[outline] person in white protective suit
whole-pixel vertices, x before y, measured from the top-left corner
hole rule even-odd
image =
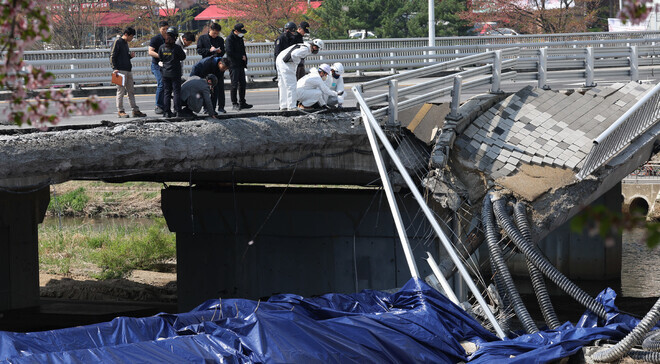
[[[320,39],[314,39],[313,41],[300,44],[295,44],[290,46],[277,55],[276,64],[278,75],[279,103],[280,110],[297,110],[296,105],[297,98],[296,89],[297,80],[296,75],[296,69],[301,60],[306,58],[308,55],[318,53],[324,46],[324,42]]]
[[[306,75],[297,82],[297,100],[301,103],[299,107],[305,109],[319,107],[326,107],[326,98],[331,97],[338,98],[338,93],[330,89],[326,83],[326,80],[331,72],[330,66],[326,64],[322,64],[317,70],[313,69]]]
[[[331,75],[327,76],[326,83],[330,89],[338,93],[337,97],[328,96],[325,101],[328,106],[342,108],[344,100],[344,78],[343,80],[344,69],[343,65],[338,62],[331,65]]]

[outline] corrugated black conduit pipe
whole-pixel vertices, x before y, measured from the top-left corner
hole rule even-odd
[[[496,278],[496,282],[499,292],[499,285],[503,284],[505,290],[505,294],[510,298],[514,312],[523,325],[524,328],[527,333],[535,333],[539,331],[524,304],[514,284],[510,273],[505,263],[497,234],[493,214],[492,203],[490,199],[490,194],[485,196],[482,208],[482,222],[485,228],[491,266],[495,277],[500,276],[499,280]]]
[[[528,244],[521,234],[515,227],[510,216],[506,212],[506,200],[502,198],[493,201],[495,215],[506,232],[520,251],[544,274],[570,296],[593,312],[602,319],[606,319],[606,312],[602,304],[597,302],[560,272],[542,255]]]
[[[543,274],[538,268],[536,268],[529,258],[525,258],[530,275],[530,278],[543,315],[545,321],[550,329],[555,329],[561,325],[553,307],[549,294],[547,290]],[[521,234],[534,249],[538,251],[536,246],[532,240],[531,232],[526,215],[526,208],[524,204],[518,201],[514,206],[514,212],[515,222]]]
[[[640,342],[648,331],[655,326],[660,318],[660,300],[659,298],[651,309],[634,329],[619,342],[615,345],[609,348],[597,352],[592,355],[592,360],[600,362],[610,362],[618,360],[628,353],[632,347]],[[644,360],[649,362],[660,363],[660,353],[642,352],[630,352],[630,356],[636,359],[639,357],[644,357]]]

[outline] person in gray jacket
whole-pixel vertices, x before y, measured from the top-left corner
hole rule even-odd
[[[212,105],[211,97],[212,89],[218,85],[218,78],[213,74],[209,74],[204,78],[200,78],[197,76],[191,76],[181,87],[181,94],[182,108],[180,117],[192,117],[196,115],[193,113],[199,113],[203,106],[209,117],[215,117],[217,115]]]

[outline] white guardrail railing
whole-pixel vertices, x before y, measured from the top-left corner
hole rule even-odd
[[[520,62],[525,62],[523,51],[518,48],[508,48],[465,57],[455,60],[434,64],[412,71],[386,77],[356,85],[353,89],[362,111],[362,117],[385,118],[394,126],[397,122],[399,111],[434,100],[440,97],[451,95],[450,112],[447,118],[460,118],[459,110],[462,89],[490,85],[490,92],[495,93],[501,92],[501,81],[505,79],[520,79],[521,74],[515,69],[521,69]],[[629,145],[631,141],[646,131],[660,119],[660,84],[658,84],[596,139],[592,148],[576,178],[582,179],[596,170]],[[597,53],[590,47],[568,51],[561,49],[552,51],[563,52],[563,57],[580,59],[582,68],[579,72],[569,71],[570,77],[573,81],[583,78],[587,87],[595,86],[594,79],[596,72],[595,54],[619,57],[627,54],[626,67],[616,72],[609,70],[608,75],[624,76],[633,81],[639,80],[639,63],[632,60],[631,54],[639,54],[635,45],[626,49],[601,49]],[[538,87],[547,87],[547,76],[549,67],[547,60],[548,49],[536,50],[540,57],[537,65]],[[399,88],[399,81],[427,76],[450,70],[464,67],[468,69],[411,86]],[[387,92],[365,97],[364,92],[384,85],[388,86]],[[398,101],[401,96],[410,96],[404,101]],[[619,66],[624,64],[615,63]]]
[[[308,57],[305,62],[309,67],[323,63],[343,62],[347,72],[384,71],[394,74],[401,70],[408,70],[427,66],[432,63],[449,61],[514,46],[520,48],[516,71],[525,73],[527,79],[537,79],[537,65],[543,58],[547,65],[546,72],[562,70],[574,72],[563,73],[557,77],[574,77],[584,71],[584,62],[593,56],[593,68],[606,68],[635,66],[636,77],[646,77],[651,71],[646,71],[644,66],[660,65],[660,32],[634,32],[630,33],[587,33],[544,35],[525,35],[510,37],[456,37],[436,38],[436,47],[429,47],[427,38],[352,40],[330,40],[325,42],[326,48],[318,54]],[[25,53],[26,63],[45,67],[56,76],[55,85],[70,85],[75,88],[81,85],[109,84],[110,67],[109,63],[110,49],[84,49],[80,50],[56,50],[30,51]],[[257,77],[271,77],[276,75],[272,43],[247,43],[247,49],[249,62],[246,74],[251,80]],[[150,70],[151,57],[147,56],[147,47],[131,48],[137,55],[132,61],[135,81],[139,83],[155,83]],[[188,74],[199,59],[194,45],[186,49],[187,58],[184,62],[184,73]],[[584,51],[588,46],[593,48],[591,56]]]
[[[593,145],[590,152],[587,156],[583,165],[576,177],[581,180],[596,170],[626,147],[628,146],[631,141],[639,136],[657,122],[660,116],[660,83],[648,92],[631,108],[627,111],[607,129],[593,141]]]

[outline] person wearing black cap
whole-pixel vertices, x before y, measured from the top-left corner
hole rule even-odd
[[[305,21],[302,21],[299,26],[294,35],[294,38],[291,44],[299,44],[304,42],[303,38],[305,34],[309,34],[309,23]],[[298,65],[296,71],[296,79],[298,80],[305,76],[306,72],[303,58]]]
[[[245,69],[247,66],[247,58],[245,46],[243,38],[246,31],[242,23],[237,23],[234,27],[232,33],[227,37],[225,46],[226,56],[230,61],[230,67],[229,69],[231,81],[231,87],[230,94],[233,110],[238,111],[242,109],[248,109],[253,107],[247,103],[245,98],[246,90],[246,82]]]
[[[293,22],[288,22],[285,26],[283,31],[280,35],[275,42],[274,56],[276,59],[280,52],[287,48],[294,43],[293,43],[296,32],[296,24]]]
[[[174,27],[169,27],[166,32],[165,43],[159,47],[158,56],[160,60],[162,72],[162,79],[164,91],[163,97],[164,99],[164,116],[171,117],[178,115],[181,110],[181,96],[180,96],[182,72],[181,61],[185,60],[186,55],[182,48],[175,43],[178,36],[178,30]],[[174,102],[174,114],[171,110],[171,100],[173,96]]]

